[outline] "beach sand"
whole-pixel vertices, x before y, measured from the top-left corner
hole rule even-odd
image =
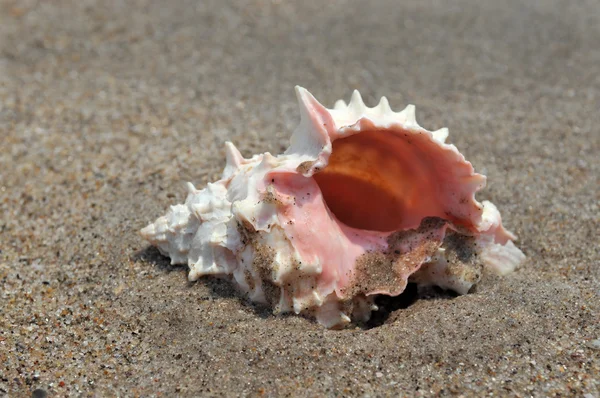
[[[484,396],[600,396],[600,255],[599,251],[600,99],[600,7],[596,1],[372,1],[335,0],[326,2],[256,1],[102,1],[0,1],[0,396],[84,396]],[[185,180],[201,187],[218,177],[224,165],[224,141],[233,141],[245,156],[266,151],[281,153],[299,119],[293,88],[297,84],[305,87],[327,106],[359,89],[369,107],[385,95],[395,111],[415,103],[419,123],[430,130],[449,126],[450,139],[489,181],[477,199],[494,201],[529,259],[514,273],[503,278],[487,275],[474,293],[457,297],[436,290],[389,301],[371,324],[339,331],[326,330],[314,322],[297,316],[278,316],[241,298],[227,281],[209,277],[189,284],[186,266],[173,266],[137,235],[139,230],[185,197]]]

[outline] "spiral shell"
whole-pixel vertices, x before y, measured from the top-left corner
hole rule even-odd
[[[227,163],[221,179],[198,190],[189,182],[186,203],[172,206],[166,214],[142,230],[141,234],[174,263],[189,265],[189,280],[195,280],[204,275],[228,275],[241,291],[253,301],[270,305],[276,313],[289,312],[313,316],[326,328],[341,327],[353,320],[367,321],[375,307],[374,298],[378,295],[399,295],[410,281],[422,285],[434,285],[464,294],[480,280],[484,266],[502,275],[511,271],[526,258],[513,243],[515,236],[503,228],[499,212],[491,202],[475,200],[475,193],[485,186],[485,176],[478,174],[454,145],[446,144],[448,130],[427,131],[416,123],[414,106],[410,105],[400,112],[393,112],[384,96],[375,108],[367,108],[356,90],[349,104],[339,100],[333,109],[324,108],[306,89],[296,87],[302,120],[292,136],[290,147],[277,157],[265,152],[245,160],[232,143],[226,143]]]

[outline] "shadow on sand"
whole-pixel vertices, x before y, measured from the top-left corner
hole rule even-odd
[[[220,298],[235,299],[240,300],[258,316],[263,319],[274,316],[271,309],[266,306],[252,302],[246,295],[238,291],[228,277],[205,276],[195,281],[189,281],[187,282],[190,287],[196,284],[200,284],[208,288],[213,296]],[[136,262],[141,262],[151,265],[157,270],[164,273],[179,272],[183,272],[187,276],[189,268],[184,264],[171,264],[170,258],[162,255],[156,247],[152,246],[149,246],[136,252],[131,259]],[[283,314],[285,317],[289,314]]]
[[[378,310],[373,312],[369,321],[354,325],[366,330],[381,326],[387,323],[391,315],[396,311],[408,308],[419,299],[449,299],[457,296],[454,293],[437,288],[418,289],[416,284],[410,282],[403,293],[395,297],[380,295],[376,299]],[[188,282],[188,286],[192,286],[198,283],[208,288],[216,297],[240,300],[258,316],[264,319],[275,316],[270,308],[264,305],[251,302],[247,296],[239,292],[227,277],[205,276],[194,282]],[[150,264],[157,270],[164,273],[179,272],[188,273],[188,266],[183,264],[171,264],[169,258],[163,255],[153,246],[149,246],[136,252],[132,257],[132,261]],[[295,316],[289,313],[276,316]]]

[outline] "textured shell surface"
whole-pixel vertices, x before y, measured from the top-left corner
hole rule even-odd
[[[513,243],[515,236],[503,227],[499,211],[491,202],[475,200],[475,193],[485,186],[485,176],[478,174],[454,145],[447,144],[448,130],[427,131],[416,123],[414,106],[410,105],[400,112],[393,112],[384,96],[375,108],[367,108],[356,90],[348,104],[341,100],[331,109],[324,108],[306,89],[296,87],[301,116],[300,124],[293,133],[289,148],[277,157],[265,152],[245,160],[232,143],[226,143],[227,162],[221,179],[199,190],[189,183],[186,203],[169,207],[168,213],[141,230],[141,235],[177,264],[188,264],[190,281],[205,275],[229,275],[239,290],[253,301],[271,306],[276,313],[291,312],[313,317],[327,328],[339,328],[353,321],[367,321],[375,308],[376,295],[396,296],[403,292],[409,281],[425,287],[431,285],[465,294],[478,282],[485,268],[502,275],[510,272],[526,258]]]

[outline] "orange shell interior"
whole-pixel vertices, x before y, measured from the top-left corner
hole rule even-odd
[[[314,177],[321,190],[328,208],[341,222],[353,228],[377,231],[395,231],[408,226],[418,225],[423,217],[444,215],[436,194],[438,183],[434,162],[427,150],[429,138],[420,134],[408,133],[402,130],[363,131],[348,137],[335,140],[328,165]]]

